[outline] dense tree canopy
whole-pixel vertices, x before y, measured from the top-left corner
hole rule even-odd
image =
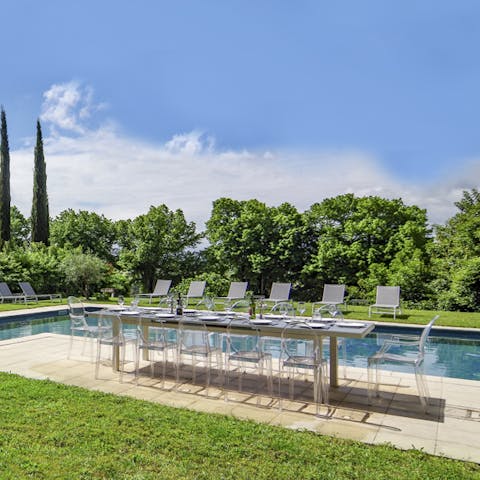
[[[12,206],[10,211],[11,225],[11,240],[14,245],[26,245],[30,237],[30,223],[28,219],[24,216],[16,206]]]
[[[62,247],[81,247],[84,253],[91,253],[106,261],[114,261],[114,247],[116,240],[116,232],[114,223],[102,215],[96,213],[83,210],[76,212],[71,209],[62,211],[51,223],[50,232],[50,241],[52,245],[56,245]]]
[[[436,301],[439,306],[446,309],[475,310],[480,309],[480,192],[476,189],[464,192],[461,200],[455,203],[459,211],[442,226],[436,226],[436,237],[435,248],[433,253],[434,265],[432,288],[436,293]]]
[[[325,283],[346,283],[349,298],[373,299],[376,285],[400,285],[403,300],[431,308],[478,310],[480,305],[480,192],[474,189],[464,192],[461,200],[455,204],[459,211],[443,225],[436,226],[433,237],[427,222],[425,210],[404,204],[401,199],[390,200],[374,196],[363,197],[347,194],[323,200],[302,213],[288,203],[272,207],[254,199],[244,201],[222,198],[215,201],[205,234],[211,244],[199,249],[199,243],[203,235],[198,233],[194,223],[187,222],[181,210],[170,211],[166,205],[152,206],[148,212],[133,219],[114,222],[94,212],[65,210],[51,221],[50,236],[51,247],[29,242],[29,222],[15,206],[11,208],[11,241],[5,243],[0,251],[0,273],[2,279],[15,285],[19,280],[31,280],[40,290],[76,293],[81,286],[85,295],[109,285],[121,293],[132,293],[140,281],[143,291],[151,291],[157,278],[170,278],[176,288],[183,291],[194,278],[208,280],[207,291],[213,295],[224,295],[231,280],[247,280],[255,294],[268,294],[272,281],[292,282],[294,299],[317,300]]]
[[[178,279],[184,276],[189,276],[189,272],[182,272],[182,265],[190,250],[197,245],[201,237],[196,231],[195,224],[187,222],[181,210],[171,211],[164,204],[157,207],[152,206],[147,214],[138,216],[133,220],[121,221],[117,223],[118,235],[118,240],[120,247],[120,258],[119,262],[122,267],[131,272],[134,278],[140,278],[145,291],[152,292],[156,278],[167,278]]]
[[[431,240],[425,211],[415,206],[407,206],[399,199],[389,200],[374,196],[368,197],[356,197],[352,194],[344,194],[313,205],[305,214],[316,236],[316,252],[306,266],[305,271],[316,276],[321,283],[342,283],[359,288],[363,296],[380,284],[390,284],[392,280],[404,290],[420,289],[421,285],[415,286],[406,277],[407,271],[402,273],[404,262],[409,262],[408,273],[418,280],[425,272],[425,264],[428,260],[427,248]],[[410,291],[411,296],[419,292]]]
[[[273,281],[291,280],[297,278],[310,252],[308,240],[309,236],[302,216],[292,205],[285,203],[277,207],[269,207],[257,200],[238,201],[222,197],[214,202],[211,217],[207,223],[206,235],[211,244],[211,253],[221,270],[229,272],[232,277],[249,281],[251,289],[258,293],[265,293]]]

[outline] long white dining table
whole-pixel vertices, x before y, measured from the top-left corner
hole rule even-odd
[[[374,322],[353,320],[345,320],[327,323],[313,322],[311,318],[303,317],[292,319],[277,315],[265,315],[252,321],[242,314],[235,314],[227,315],[223,312],[190,311],[185,315],[180,317],[161,309],[144,308],[134,311],[109,309],[89,313],[93,316],[107,315],[120,320],[125,324],[141,324],[147,336],[149,327],[158,327],[160,323],[167,328],[178,328],[180,321],[189,328],[203,328],[204,323],[210,332],[225,333],[229,324],[232,333],[246,334],[254,328],[260,330],[260,334],[266,337],[280,338],[284,329],[291,320],[304,320],[313,324],[315,328],[303,328],[290,325],[288,329],[288,337],[301,340],[320,339],[320,350],[323,337],[328,337],[330,345],[330,387],[338,387],[338,338],[362,338],[369,334],[374,328]],[[119,346],[115,345],[113,353],[114,368],[119,369]],[[113,322],[114,336],[120,327],[120,321]]]

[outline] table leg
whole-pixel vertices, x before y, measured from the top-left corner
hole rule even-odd
[[[142,326],[142,330],[143,338],[147,340],[148,342],[149,336],[149,326],[144,324]],[[143,350],[143,360],[145,361],[149,361],[149,350],[150,349],[146,348],[144,349]]]
[[[120,369],[120,348],[117,342],[113,342],[112,349],[112,366],[114,370],[119,371]],[[121,321],[118,317],[112,320],[112,335],[114,339],[118,337],[120,333]]]
[[[338,387],[338,347],[337,338],[333,336],[330,336],[330,386],[334,387]]]

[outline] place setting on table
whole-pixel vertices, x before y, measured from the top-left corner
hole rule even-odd
[[[254,302],[250,303],[248,312],[233,311],[238,303],[230,300],[224,301],[224,310],[206,310],[182,308],[182,299],[178,299],[176,307],[173,296],[168,299],[167,307],[138,307],[138,298],[134,298],[129,306],[125,306],[125,299],[121,294],[118,298],[118,307],[110,307],[107,311],[124,316],[144,316],[155,322],[173,322],[194,323],[198,322],[215,325],[225,325],[236,324],[240,327],[250,326],[255,327],[283,327],[291,324],[291,328],[307,328],[323,330],[364,329],[368,323],[351,320],[345,320],[341,312],[327,305],[314,310],[311,317],[304,316],[306,309],[306,303],[302,301],[296,302],[296,309],[292,302],[282,302],[273,306],[270,312],[263,313],[265,306],[261,300],[255,303],[261,313],[256,313]]]

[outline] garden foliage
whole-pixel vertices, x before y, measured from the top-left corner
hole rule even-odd
[[[29,281],[39,290],[89,295],[96,294],[104,287],[113,287],[117,293],[151,292],[157,278],[172,278],[174,289],[184,292],[192,279],[207,279],[207,295],[225,295],[231,280],[248,281],[250,292],[268,294],[272,281],[292,282],[292,298],[319,299],[324,283],[346,283],[349,297],[373,300],[376,285],[400,285],[404,302],[427,308],[471,311],[480,309],[480,193],[476,189],[466,192],[456,205],[458,212],[444,224],[430,228],[425,210],[407,205],[400,199],[385,199],[377,196],[363,197],[348,194],[326,199],[302,213],[288,203],[273,207],[254,199],[241,201],[222,197],[215,201],[204,233],[199,233],[195,224],[186,220],[181,210],[171,211],[166,205],[152,206],[147,213],[134,218],[115,222],[94,212],[65,210],[50,222],[49,247],[29,241],[29,222],[15,207],[11,208],[12,236],[0,252],[0,278],[11,284],[25,280]],[[210,244],[199,246],[203,236]]]

